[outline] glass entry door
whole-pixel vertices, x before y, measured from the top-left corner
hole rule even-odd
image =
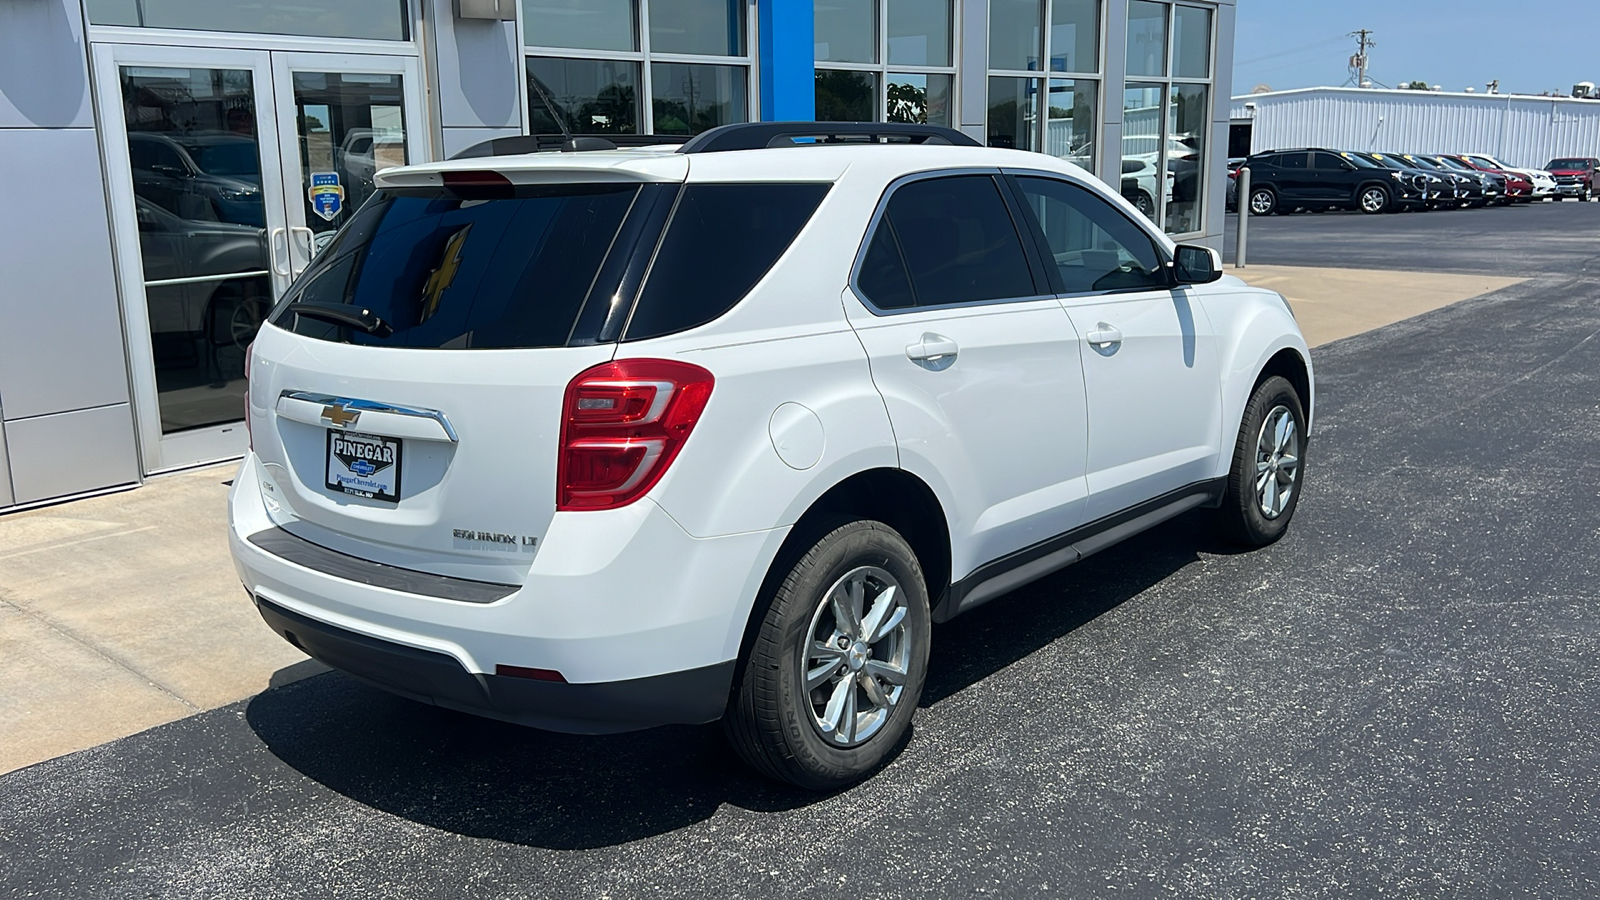
[[[420,98],[415,58],[361,56],[315,53],[273,53],[273,65],[280,133],[294,136],[281,155],[288,234],[287,264],[296,278],[345,221],[372,194],[374,174],[383,169],[423,158]]]
[[[242,423],[245,351],[268,312],[323,242],[372,191],[372,176],[380,169],[421,157],[413,136],[423,133],[414,58],[128,45],[98,45],[95,62],[138,425],[145,471],[153,472],[241,455],[248,440]]]

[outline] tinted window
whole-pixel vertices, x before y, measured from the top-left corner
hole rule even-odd
[[[1067,294],[1117,290],[1158,289],[1169,287],[1164,260],[1150,236],[1107,202],[1087,189],[1059,180],[1036,177],[1016,178],[1026,208],[1041,231],[1060,277],[1059,289]]]
[[[1278,167],[1286,169],[1306,169],[1308,166],[1308,154],[1302,152],[1280,154],[1277,161]]]
[[[712,321],[736,305],[785,252],[827,193],[829,184],[741,183],[689,185],[683,190],[626,331],[625,340],[636,340],[672,333]]]
[[[1338,157],[1331,153],[1319,151],[1313,154],[1315,168],[1327,170],[1345,171],[1352,166],[1344,162]]]
[[[1019,235],[998,186],[990,175],[970,175],[912,181],[894,191],[869,248],[869,256],[878,248],[874,261],[890,260],[889,246],[897,248],[910,277],[910,304],[903,294],[886,293],[880,308],[911,305],[923,307],[1032,296],[1037,293]],[[857,282],[876,305],[879,299],[863,278]],[[869,274],[864,260],[862,276]]]
[[[886,220],[877,230],[863,260],[857,283],[862,293],[881,309],[898,309],[916,305],[908,271],[897,240],[893,233],[892,225]]]
[[[567,343],[577,314],[639,188],[627,185],[519,186],[511,198],[469,199],[438,191],[376,192],[287,295],[272,321],[301,335],[332,341],[397,347],[463,349],[561,346]],[[385,337],[298,314],[287,307],[296,301],[370,310],[394,331]]]

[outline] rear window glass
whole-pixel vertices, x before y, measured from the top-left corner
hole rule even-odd
[[[289,292],[274,315],[273,323],[298,334],[329,341],[420,349],[493,349],[565,346],[587,294],[639,189],[636,185],[518,186],[510,197],[472,199],[441,191],[387,191],[374,194]],[[367,319],[358,327],[326,320],[329,308],[333,318],[358,312]],[[296,312],[294,303],[309,305]]]
[[[735,184],[690,184],[683,189],[626,331],[624,340],[639,340],[682,331],[717,319],[740,301],[784,253],[818,207],[831,185],[820,183],[739,183]]]

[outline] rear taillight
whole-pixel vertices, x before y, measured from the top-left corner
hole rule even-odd
[[[244,420],[247,432],[247,449],[253,453],[253,434],[251,427],[249,382],[251,366],[253,361],[253,341],[245,348],[244,361],[244,380],[245,384],[244,399]]]
[[[596,510],[622,507],[644,495],[660,480],[693,430],[706,406],[715,381],[711,373],[701,367],[677,361],[653,359],[628,359],[603,364],[584,371],[569,384],[565,395],[558,467],[557,510]]]

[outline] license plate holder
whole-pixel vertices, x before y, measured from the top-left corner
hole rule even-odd
[[[332,491],[387,503],[398,503],[401,497],[401,469],[403,458],[402,439],[334,429],[329,429],[326,441],[326,487]]]

